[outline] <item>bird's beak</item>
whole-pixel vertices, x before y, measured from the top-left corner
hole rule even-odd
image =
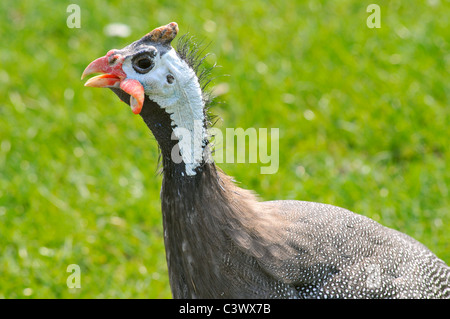
[[[86,76],[95,73],[103,73],[89,79],[85,84],[85,86],[94,87],[112,87],[119,88],[130,95],[130,106],[134,114],[140,114],[144,101],[144,89],[142,85],[139,81],[132,79],[128,79],[126,73],[122,70],[122,65],[124,58],[113,50],[110,50],[106,56],[98,58],[89,64],[84,71],[81,78],[82,79]]]

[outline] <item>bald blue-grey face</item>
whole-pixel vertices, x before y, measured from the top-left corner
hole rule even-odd
[[[130,96],[128,104],[131,106],[133,113],[139,114],[142,108],[146,93],[149,97],[156,96],[160,99],[165,97],[169,101],[174,95],[174,90],[172,87],[177,78],[174,75],[180,67],[184,69],[181,64],[185,63],[178,56],[173,48],[168,44],[163,44],[148,40],[146,36],[122,49],[114,49],[109,51],[107,55],[92,62],[86,69],[82,76],[93,73],[103,73],[102,75],[92,78],[86,82],[85,86],[102,87],[108,87],[122,90]]]
[[[108,87],[113,89],[117,93],[119,90],[124,93],[119,94],[122,100],[125,94],[129,94],[129,104],[134,114],[139,114],[142,108],[145,98],[145,93],[150,95],[154,89],[157,95],[172,94],[171,90],[160,91],[163,87],[162,83],[171,84],[176,80],[171,73],[164,75],[161,70],[148,77],[157,66],[162,57],[168,53],[174,51],[170,45],[171,41],[175,38],[178,32],[178,25],[174,21],[168,24],[155,29],[143,37],[124,48],[119,50],[115,49],[110,51],[103,57],[97,59],[89,64],[83,73],[82,78],[89,74],[96,73],[103,73],[103,74],[92,78],[85,83],[85,86],[98,87]]]

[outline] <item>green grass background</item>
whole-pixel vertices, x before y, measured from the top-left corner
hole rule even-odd
[[[188,31],[207,43],[211,41],[209,64],[218,63],[221,67],[213,73],[219,77],[212,83],[223,92],[213,111],[223,118],[215,127],[280,128],[280,166],[276,175],[260,175],[261,164],[220,164],[246,188],[254,189],[264,199],[295,199],[322,202],[344,207],[411,235],[426,245],[446,262],[450,263],[449,137],[450,3],[443,0],[413,1],[375,1],[381,8],[381,29],[369,29],[366,25],[368,1],[193,1],[0,1],[0,298],[171,298],[164,251],[159,194],[161,178],[157,173],[157,146],[140,117],[135,115],[110,91],[83,87],[80,75],[89,62],[113,48],[121,48],[158,26],[174,21],[178,22],[181,34]],[[104,34],[103,27],[112,22],[126,23],[132,31],[128,38],[109,37]],[[73,2],[81,7],[81,29],[71,29],[66,26],[67,6]],[[81,268],[81,288],[71,291],[66,285],[68,264],[78,264]]]

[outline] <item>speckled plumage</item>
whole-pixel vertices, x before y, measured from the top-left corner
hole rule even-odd
[[[405,234],[383,226],[368,218],[338,207],[319,203],[295,201],[266,202],[265,205],[275,205],[282,216],[288,219],[290,223],[287,240],[300,249],[280,277],[284,280],[293,281],[300,298],[450,298],[450,268],[423,245]]]
[[[216,171],[214,165],[206,165],[198,178],[189,182],[171,183],[171,177],[165,177],[161,196],[165,231],[165,239],[171,286],[175,298],[450,298],[450,268],[423,245],[405,234],[383,226],[368,218],[338,207],[318,203],[288,200],[282,201],[259,202],[252,194],[235,186],[226,174]]]

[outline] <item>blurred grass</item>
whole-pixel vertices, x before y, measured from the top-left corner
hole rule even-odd
[[[224,119],[216,127],[278,127],[280,131],[280,168],[276,175],[260,175],[260,164],[220,164],[222,168],[248,188],[253,189],[264,199],[296,199],[329,203],[366,215],[387,226],[403,231],[425,244],[441,258],[450,264],[449,135],[450,1],[376,1],[381,7],[381,29],[366,28],[368,1],[229,1],[144,1],[133,1],[4,1],[0,3],[1,39],[0,64],[0,298],[170,298],[163,242],[159,195],[161,177],[156,174],[157,146],[141,119],[130,112],[111,92],[83,87],[80,76],[86,64],[113,48],[121,48],[159,25],[177,20],[182,34],[188,31],[206,42],[212,41],[208,63],[218,62],[216,85],[221,85],[223,94],[214,111]],[[68,264],[78,264],[81,268],[81,288],[72,293],[66,286]],[[132,32],[128,38],[107,37],[103,31],[105,26],[114,22],[129,24]],[[67,7],[72,2],[81,7],[81,29],[71,29],[66,26]]]

